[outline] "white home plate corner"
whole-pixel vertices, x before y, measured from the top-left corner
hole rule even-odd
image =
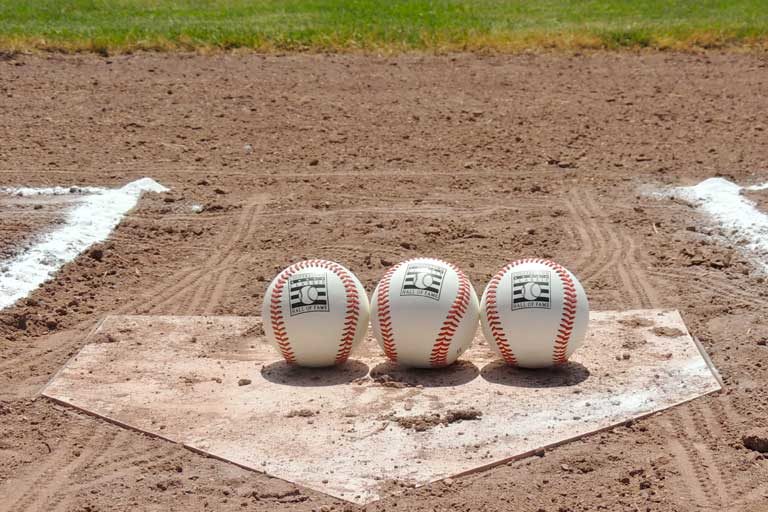
[[[621,312],[593,312],[585,344],[568,366],[554,370],[514,370],[496,361],[481,336],[457,364],[444,370],[399,370],[387,363],[370,337],[341,369],[303,369],[286,366],[261,336],[261,319],[244,317],[176,317],[114,316],[106,318],[90,337],[87,344],[48,384],[42,394],[52,399],[215,456],[353,502],[366,503],[384,496],[393,479],[418,485],[477,470],[641,416],[649,414],[720,389],[718,379],[675,311],[646,310]],[[474,420],[472,407],[483,414]]]

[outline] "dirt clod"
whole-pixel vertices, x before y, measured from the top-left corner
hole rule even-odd
[[[653,333],[658,336],[667,337],[677,337],[685,335],[685,333],[679,329],[675,328],[663,327],[657,327],[653,329]]]
[[[101,332],[94,335],[92,343],[114,343],[118,341],[114,334]]]
[[[96,260],[97,261],[102,261],[104,254],[104,250],[101,248],[93,248],[88,252],[88,256],[92,259]]]
[[[425,431],[440,425],[447,425],[462,421],[467,421],[480,420],[483,413],[473,408],[465,409],[449,410],[443,414],[437,413],[404,417],[397,417],[392,419],[400,426],[407,429],[412,429],[418,432]]]
[[[743,445],[748,449],[762,453],[768,453],[768,430],[764,429],[750,431],[743,435],[742,438]]]
[[[653,325],[653,322],[645,318],[637,317],[630,317],[632,318],[618,320],[620,324],[630,328],[649,327]]]
[[[404,388],[409,387],[409,383],[399,381],[387,374],[382,374],[380,375],[371,376],[373,382],[380,385],[384,387],[395,388]]]
[[[310,409],[298,409],[289,411],[286,415],[287,418],[300,417],[307,418],[305,417],[310,417],[314,416],[318,414],[318,412]]]

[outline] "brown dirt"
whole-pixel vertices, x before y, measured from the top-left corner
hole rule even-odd
[[[663,327],[657,327],[652,330],[654,334],[658,336],[667,337],[676,337],[683,336],[685,333],[679,329],[675,328]]]
[[[768,453],[768,431],[764,428],[760,430],[754,430],[744,435],[742,438],[743,443],[746,448],[762,453]]]
[[[768,459],[743,447],[741,436],[768,415],[766,351],[757,341],[768,337],[768,296],[763,279],[736,247],[723,246],[691,208],[677,201],[648,198],[637,191],[641,185],[690,184],[719,173],[748,184],[768,163],[762,113],[768,111],[766,59],[751,55],[630,54],[483,56],[219,56],[165,55],[20,57],[0,64],[0,185],[76,184],[118,186],[145,174],[174,189],[169,203],[162,195],[147,195],[102,247],[102,258],[80,257],[22,303],[0,315],[0,510],[333,510],[354,509],[327,496],[202,456],[36,398],[40,388],[81,345],[84,334],[109,312],[165,314],[257,314],[266,284],[281,267],[310,256],[336,260],[354,270],[370,291],[386,266],[404,258],[426,254],[454,262],[466,270],[479,290],[506,261],[523,256],[552,257],[572,269],[585,285],[594,309],[680,308],[691,332],[703,342],[721,372],[727,390],[629,425],[470,476],[417,489],[403,488],[366,510],[540,510],[763,511],[768,497]],[[28,223],[25,215],[11,215],[2,198],[3,252],[18,246],[50,222]]]
[[[768,213],[768,190],[761,190],[759,191],[748,191],[744,193],[747,198],[755,202],[756,206],[760,211]]]
[[[426,414],[403,417],[395,417],[386,419],[393,421],[403,428],[408,429],[412,429],[418,432],[422,432],[440,425],[447,425],[463,421],[481,420],[482,412],[472,408],[465,409],[449,410],[442,414],[438,413]]]
[[[635,317],[631,317],[633,318],[619,320],[619,323],[633,329],[640,327],[649,327],[653,325],[653,322],[645,318]]]
[[[39,233],[52,228],[64,220],[65,212],[77,198],[70,196],[36,197],[22,197],[0,193],[0,243],[0,259],[5,260],[12,258],[35,240],[34,233]]]

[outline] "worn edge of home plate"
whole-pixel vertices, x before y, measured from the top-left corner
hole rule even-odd
[[[625,425],[631,422],[663,413],[668,410],[685,404],[702,397],[719,393],[723,391],[724,385],[722,378],[706,350],[698,338],[690,333],[686,325],[686,332],[692,340],[711,373],[718,383],[719,387],[691,398],[677,402],[661,410],[639,415],[625,421],[594,430],[587,433],[560,440],[510,457],[505,459],[498,460],[485,465],[476,467],[466,471],[456,474],[455,477],[460,477],[474,474],[532,456],[538,453],[581,439],[603,432],[611,430],[619,426]],[[500,270],[498,276],[504,273],[511,265]]]
[[[536,454],[571,442],[580,439],[604,432],[629,423],[663,413],[668,410],[685,404],[702,397],[720,393],[724,390],[724,383],[720,374],[711,359],[705,348],[697,337],[691,334],[686,325],[686,332],[692,340],[711,373],[718,383],[719,387],[691,398],[677,402],[664,409],[658,411],[654,411],[634,417],[628,420],[604,427],[585,434],[578,435],[565,439],[501,460],[495,461],[486,465],[474,468],[456,475],[458,477],[470,475],[532,456]]]
[[[71,354],[56,372],[52,375],[50,379],[41,386],[38,394],[55,401],[62,403],[54,398],[45,395],[45,391],[57,380],[62,372],[69,366],[72,361],[76,359],[84,347],[88,344],[97,331],[98,332],[109,318],[118,315],[112,315],[108,314],[99,317],[83,338],[83,344],[78,350]],[[70,404],[64,404],[70,406]]]
[[[84,407],[45,394],[47,389],[66,366],[65,364],[42,390],[43,394],[54,402],[82,411],[91,416],[100,418],[110,423],[161,439],[178,444],[194,452],[210,458],[230,463],[247,470],[262,474],[267,474],[280,480],[303,486],[321,492],[322,490],[302,482],[293,481],[286,477],[277,475],[268,471],[262,471],[250,465],[239,463],[229,458],[190,445],[183,441],[178,441],[154,431],[143,428],[88,409]],[[518,460],[565,443],[614,428],[627,422],[654,415],[672,407],[689,402],[696,398],[718,392],[722,389],[722,384],[717,377],[718,387],[705,392],[701,392],[695,396],[669,404],[663,409],[637,415],[624,421],[620,421],[610,425],[566,438],[550,443],[540,445],[533,449],[466,470],[419,484],[417,488],[447,478],[472,474],[513,461]],[[87,343],[111,317],[106,317],[101,319],[89,333],[86,338]],[[697,350],[701,355],[706,356],[706,352],[701,354],[702,346],[694,339]],[[712,371],[711,362],[708,357],[704,357],[707,368]],[[329,495],[354,503],[359,502],[333,494]],[[70,361],[82,353],[84,349],[94,344],[86,344],[78,354],[73,355]],[[359,503],[367,503],[385,497],[384,495],[371,500],[366,500]],[[237,319],[243,317],[217,317],[220,321],[228,318]],[[693,338],[685,326],[685,333],[689,338]]]
[[[725,386],[724,382],[721,375],[719,371],[714,364],[705,348],[701,342],[698,337],[693,335],[689,332],[690,336],[698,350],[701,356],[704,360],[712,374],[719,384],[721,389],[715,391],[717,392],[721,391]]]
[[[77,358],[85,347],[89,345],[94,336],[110,318],[123,315],[111,315],[107,314],[99,318],[89,330],[83,339],[83,346],[76,352],[70,356],[67,360],[40,389],[38,394],[51,401],[62,406],[74,409],[88,416],[100,419],[113,425],[133,431],[142,435],[172,443],[204,457],[224,462],[254,473],[267,475],[268,473],[234,461],[162,435],[131,424],[68,402],[46,393],[47,389],[54,383],[71,362]],[[273,475],[268,476],[292,484],[296,484],[289,480]]]

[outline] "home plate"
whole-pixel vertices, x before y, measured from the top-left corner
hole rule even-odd
[[[418,485],[483,469],[681,403],[720,389],[717,375],[675,311],[641,310],[621,312],[593,312],[585,344],[568,365],[554,370],[526,371],[507,367],[494,357],[480,334],[471,349],[457,364],[442,370],[401,370],[387,363],[370,337],[347,364],[337,369],[305,369],[286,366],[264,339],[259,317],[193,317],[109,316],[96,328],[81,351],[67,363],[45,388],[43,395],[123,425],[182,444],[194,450],[361,504],[383,497],[394,481]]]

